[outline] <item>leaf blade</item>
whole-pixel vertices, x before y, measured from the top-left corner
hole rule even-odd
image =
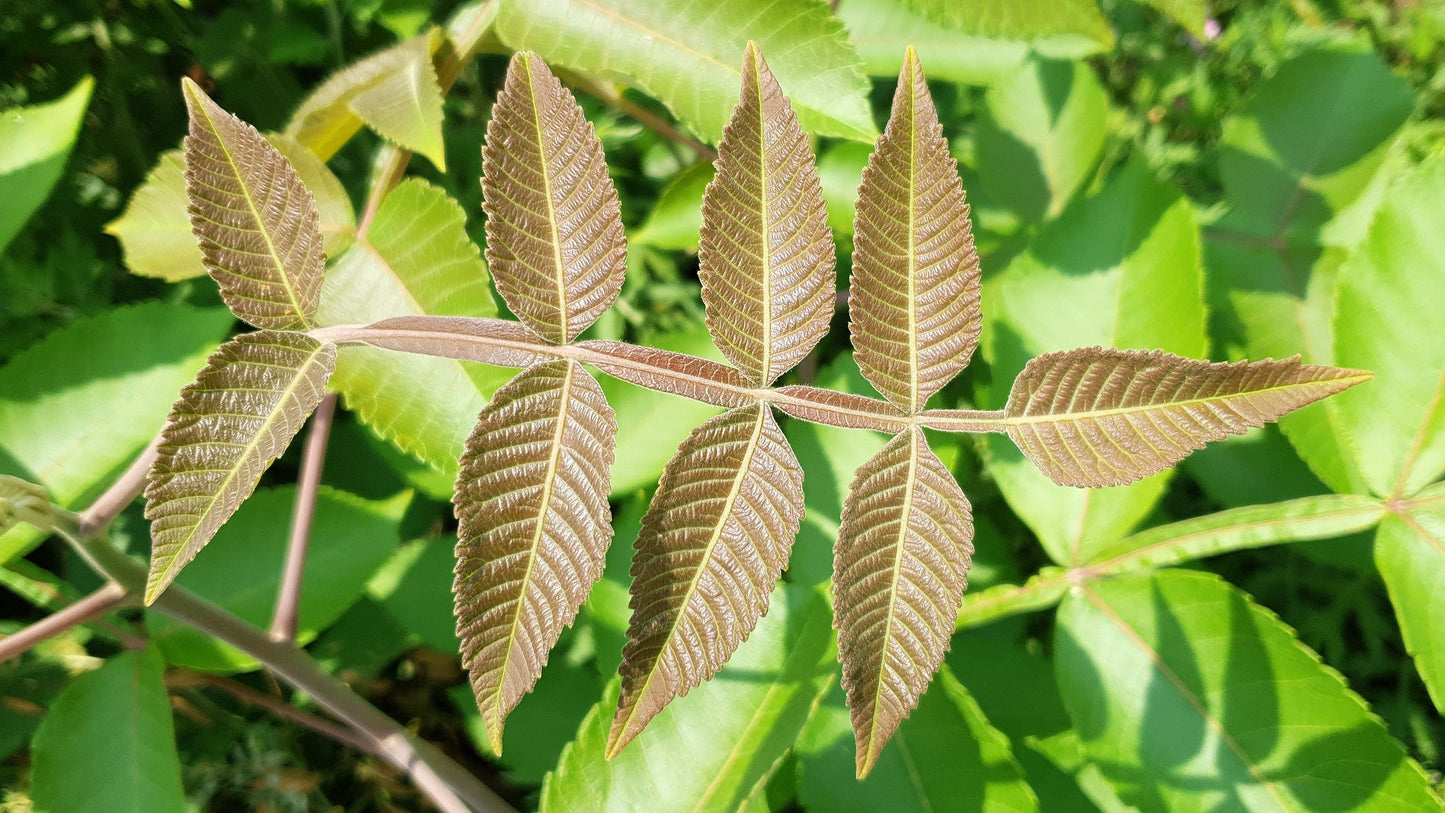
[[[1382,522],[1376,538],[1375,561],[1385,582],[1406,646],[1437,710],[1445,710],[1445,637],[1439,626],[1445,604],[1439,586],[1445,575],[1445,498],[1445,485],[1437,484],[1398,508]]]

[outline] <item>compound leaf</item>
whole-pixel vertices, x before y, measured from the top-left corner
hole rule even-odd
[[[483,206],[487,214],[487,256],[500,293],[515,314],[542,337],[556,343],[570,342],[610,305],[619,291],[626,268],[626,245],[617,194],[609,178],[600,143],[577,103],[537,55],[521,51],[512,58],[488,128],[482,163]]]
[[[766,403],[736,408],[701,425],[685,440],[666,467],[636,543],[628,639],[623,652],[621,697],[610,733],[607,754],[614,757],[670,701],[714,674],[750,633],[766,609],[768,597],[780,575],[803,514],[802,471]]]
[[[868,774],[889,738],[913,709],[941,663],[958,617],[972,554],[973,525],[969,503],[952,476],[928,446],[920,429],[912,428],[896,436],[857,471],[845,503],[835,551],[834,602],[844,683],[856,741],[856,769],[860,779]]]
[[[184,388],[167,421],[146,491],[146,517],[152,521],[152,557],[145,598],[148,605],[168,586],[255,488],[260,475],[280,455],[320,401],[335,362],[335,347],[298,333],[261,331],[237,337],[217,350],[196,379]]]
[[[220,286],[222,296],[235,315],[260,328],[282,330],[310,328],[320,295],[325,260],[314,198],[287,160],[249,125],[220,108],[188,77],[182,84],[190,116],[190,129],[185,141],[186,182],[192,230],[199,242],[207,269]]]
[[[804,358],[827,332],[833,311],[834,250],[811,150],[785,95],[753,42],[745,48],[741,97],[719,145],[716,177],[708,186],[703,199],[699,274],[708,327],[721,351],[756,386],[766,386]]]
[[[1057,484],[1085,487],[1125,484],[1162,471],[1205,444],[1268,422],[1292,410],[1370,379],[1370,372],[1301,364],[1299,358],[1220,364],[1188,359],[1159,351],[1148,352],[1091,347],[1042,355],[1029,362],[1014,384],[1002,419],[1009,435],[1027,457]]]
[[[900,75],[890,120],[864,172],[858,199],[850,303],[850,328],[859,366],[866,379],[896,406],[908,413],[920,412],[926,400],[966,366],[976,346],[981,326],[979,268],[957,165],[949,152],[917,55],[910,49]]]
[[[576,361],[554,361],[530,367],[496,392],[467,441],[454,499],[458,521],[455,609],[463,659],[494,753],[501,753],[503,720],[536,682],[551,650],[600,576],[612,530],[608,503],[609,473],[616,437],[615,417],[596,381]]]

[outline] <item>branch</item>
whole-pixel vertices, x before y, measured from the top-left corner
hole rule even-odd
[[[78,517],[79,526],[78,532],[87,539],[99,536],[124,509],[143,492],[148,474],[156,458],[162,435],[159,431],[122,475],[84,511]]]
[[[208,685],[231,695],[242,701],[264,709],[277,716],[290,721],[359,750],[381,758],[383,754],[373,749],[373,742],[346,727],[304,711],[274,696],[256,690],[228,678],[189,669],[179,668],[167,674],[168,686]]]
[[[670,141],[691,150],[699,160],[716,161],[717,151],[698,139],[688,134],[646,108],[627,99],[613,87],[586,76],[558,70],[568,83],[601,100],[609,106],[626,115]]]
[[[328,441],[337,402],[336,393],[326,393],[313,415],[310,429],[303,453],[298,482],[298,488],[286,558],[270,631],[272,638],[278,641],[292,642],[295,638],[305,564]]]
[[[70,629],[129,602],[130,597],[125,588],[115,583],[110,583],[86,597],[59,610],[11,635],[0,638],[0,662],[16,657],[43,642]]]

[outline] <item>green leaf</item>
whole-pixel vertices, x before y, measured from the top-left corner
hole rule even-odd
[[[466,233],[464,211],[442,191],[420,179],[408,179],[384,199],[363,240],[340,256],[328,270],[316,319],[322,325],[369,323],[401,315],[493,316],[496,312],[481,255]],[[511,372],[434,357],[394,353],[366,347],[341,347],[332,386],[345,397],[347,406],[385,439],[446,473],[454,475],[466,436],[493,390],[510,378]]]
[[[708,186],[703,200],[699,268],[707,326],[720,350],[753,386],[767,386],[807,355],[829,330],[834,304],[834,251],[811,149],[789,104],[756,46],[750,42],[745,50],[741,98],[719,144],[715,178]]]
[[[396,552],[400,520],[412,496],[405,491],[386,501],[369,501],[323,486],[318,495],[304,573],[296,640],[303,646],[335,620],[364,593],[368,580]],[[296,495],[295,486],[260,490],[243,504],[228,523],[217,532],[213,545],[184,570],[175,582],[255,626],[266,627],[274,611]],[[167,663],[213,672],[241,672],[257,668],[261,662],[203,632],[153,611],[145,617],[150,636]]]
[[[871,146],[856,142],[840,142],[833,145],[820,156],[817,169],[827,210],[828,225],[836,233],[852,236],[856,215],[856,204],[863,171],[872,153]]]
[[[912,46],[927,65],[930,78],[976,85],[989,85],[1015,72],[1028,56],[1029,48],[1025,42],[962,33],[947,27],[894,0],[849,0],[838,5],[836,12],[849,31],[849,39],[863,58],[865,72],[870,76],[893,77],[899,74],[907,47]]]
[[[331,76],[302,103],[284,131],[325,161],[332,157],[366,123],[384,138],[427,157],[439,170],[446,171],[442,130],[442,94],[431,56],[441,44],[441,35],[434,29],[363,59]]]
[[[809,721],[799,740],[799,803],[806,809],[842,813],[902,810],[967,813],[974,811],[1037,811],[1038,803],[1013,756],[1008,738],[990,724],[971,695],[945,665],[919,702],[916,710],[905,720],[869,775],[861,781],[855,779],[847,713],[840,690],[831,692]]]
[[[662,191],[641,227],[630,235],[630,243],[634,245],[646,245],[665,250],[696,252],[699,248],[701,224],[701,206],[705,189],[716,175],[712,163],[703,162],[694,165],[674,177]]]
[[[1416,169],[1394,187],[1376,215],[1364,242],[1341,269],[1336,299],[1335,356],[1338,362],[1375,371],[1376,381],[1339,399],[1341,426],[1350,439],[1365,479],[1376,494],[1396,498],[1412,495],[1445,473],[1445,344],[1439,341],[1441,313],[1445,313],[1445,236],[1438,225],[1445,214],[1445,159],[1437,157]]]
[[[1040,610],[1054,606],[1065,594],[1069,585],[1065,570],[1058,567],[1046,566],[1022,585],[1001,584],[976,592],[966,594],[955,625],[960,629],[980,626],[1008,616]]]
[[[61,176],[79,131],[95,82],[88,75],[81,79],[66,95],[55,101],[35,106],[12,108],[0,111],[0,187],[6,191],[0,198],[0,255],[45,200]]]
[[[152,556],[145,598],[148,605],[169,585],[256,487],[259,477],[284,450],[320,401],[335,363],[335,348],[302,334],[261,330],[235,338],[214,353],[194,382],[184,388],[168,419],[146,490],[146,517],[152,521]]]
[[[773,774],[817,702],[832,682],[834,657],[828,605],[821,593],[784,586],[773,592],[769,611],[725,667],[711,679],[665,707],[625,750],[611,759],[606,758],[611,715],[618,693],[618,681],[613,681],[542,788],[541,811],[734,810]]]
[[[287,160],[250,126],[218,106],[187,77],[182,82],[191,122],[185,142],[186,179],[192,229],[200,244],[206,267],[220,286],[222,297],[235,314],[259,328],[283,330],[304,329],[312,325],[321,288],[324,265],[323,243],[314,198]]]
[[[1017,72],[989,87],[976,133],[978,184],[988,202],[1004,205],[1029,222],[1057,216],[1094,173],[1108,133],[1106,118],[1108,104],[1105,91],[1087,62],[1034,58],[1024,63]]]
[[[9,475],[0,475],[0,536],[20,523],[24,523],[41,532],[49,531],[54,527],[55,511],[48,494],[43,487]]]
[[[1145,4],[1151,6],[1183,27],[1198,40],[1206,39],[1205,25],[1207,12],[1205,0],[1140,0]]]
[[[962,3],[945,0],[905,0],[907,6],[917,13],[953,29],[990,38],[1031,40],[1064,35],[1089,39],[1094,50],[1113,48],[1114,40],[1112,31],[1093,0],[972,0]]]
[[[1445,632],[1440,625],[1445,616],[1445,595],[1439,587],[1445,580],[1445,484],[1437,484],[1420,493],[1417,499],[1400,504],[1382,521],[1375,545],[1375,561],[1387,586],[1405,641],[1437,709],[1445,713]]]
[[[200,309],[151,303],[109,310],[56,331],[14,357],[0,371],[0,471],[44,486],[59,505],[78,509],[129,464],[161,428],[177,392],[187,383],[234,322],[224,309]],[[23,553],[42,537],[31,528],[16,528],[0,537],[0,563]]]
[[[745,0],[718,5],[708,0],[603,0],[504,0],[495,25],[500,39],[512,48],[536,51],[551,64],[597,76],[623,76],[670,107],[680,120],[709,142],[717,142],[737,97],[744,46],[749,40],[756,41],[793,103],[805,131],[868,141],[877,135],[867,105],[868,83],[858,69],[859,59],[840,23],[819,0]]]
[[[1087,754],[1128,803],[1147,809],[1213,809],[1286,810],[1353,809],[1438,810],[1440,805],[1421,770],[1338,675],[1298,642],[1291,630],[1215,575],[1182,570],[1088,582],[1075,589],[1061,606],[1055,639],[1056,671],[1064,701]]]
[[[167,813],[187,810],[169,702],[163,679],[163,663],[154,650],[117,654],[96,671],[80,676],[52,705],[33,738],[30,796],[37,810],[58,811],[104,810],[119,813]]]

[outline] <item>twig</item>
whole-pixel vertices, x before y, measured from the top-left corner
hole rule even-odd
[[[311,425],[304,449],[298,480],[298,487],[285,563],[270,631],[273,640],[288,642],[294,641],[296,632],[305,564],[328,441],[337,401],[336,393],[326,393],[311,419]]]
[[[87,538],[98,536],[145,488],[146,478],[156,459],[161,439],[161,432],[157,434],[121,476],[86,509],[79,516],[79,532]]]
[[[225,677],[187,669],[176,669],[173,673],[182,679],[184,685],[205,684],[224,692],[243,701],[266,710],[273,714],[359,750],[380,757],[384,755],[374,749],[371,741],[342,725],[306,712],[276,697],[257,690]]]
[[[129,599],[128,591],[118,583],[109,583],[91,594],[0,640],[0,662],[10,659],[53,637],[126,603]]]
[[[713,148],[681,130],[646,108],[627,99],[611,86],[588,77],[564,71],[567,82],[595,97],[671,141],[689,149],[701,160],[715,161],[718,153]]]

